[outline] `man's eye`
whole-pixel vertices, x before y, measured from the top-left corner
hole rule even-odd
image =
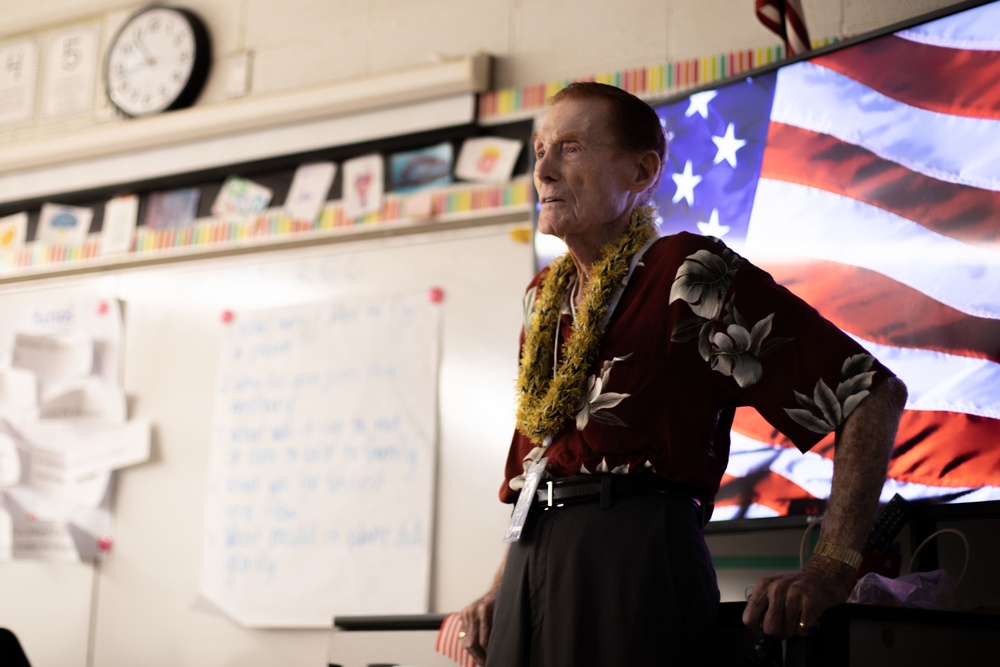
[[[545,152],[544,150],[539,150],[535,153],[536,159],[540,159],[544,156]]]

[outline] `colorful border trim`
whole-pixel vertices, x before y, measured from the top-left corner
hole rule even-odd
[[[0,274],[4,275],[42,266],[57,264],[85,262],[91,260],[101,258],[101,242],[99,236],[93,234],[81,245],[49,245],[42,243],[31,243],[19,248],[10,249],[0,253]]]
[[[149,256],[173,249],[201,246],[235,246],[249,241],[260,242],[265,247],[268,240],[275,240],[306,232],[349,233],[354,230],[387,225],[425,225],[432,231],[434,223],[507,210],[529,212],[534,197],[530,179],[523,176],[504,184],[478,185],[463,184],[409,194],[387,194],[379,211],[357,219],[346,218],[340,201],[329,202],[317,220],[313,223],[292,220],[275,208],[252,220],[228,220],[206,219],[184,228],[156,230],[139,227],[136,231],[135,250],[115,255],[102,255],[100,233],[91,234],[82,245],[55,246],[32,242],[21,248],[0,252],[0,277],[25,272],[31,269],[92,263],[115,257]]]
[[[595,81],[616,86],[640,97],[656,97],[716,81],[779,61],[785,57],[785,48],[781,44],[770,47],[735,51],[728,53],[659,64],[578,78],[513,88],[501,89],[480,94],[478,101],[478,120],[486,122],[498,120],[505,116],[541,110],[551,96],[574,81]],[[832,37],[813,41],[813,49],[842,41],[843,37]]]
[[[136,254],[152,253],[172,248],[218,244],[236,244],[252,240],[275,239],[305,232],[341,232],[394,224],[432,224],[471,214],[518,208],[528,211],[534,194],[530,182],[525,176],[500,185],[476,186],[464,185],[403,195],[387,194],[379,211],[354,219],[346,217],[341,201],[329,202],[314,223],[291,220],[279,209],[271,209],[253,220],[207,220],[188,227],[174,230],[137,230]]]

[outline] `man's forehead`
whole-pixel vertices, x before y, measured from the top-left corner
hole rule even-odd
[[[574,139],[591,139],[606,136],[610,127],[608,115],[611,109],[600,99],[571,99],[558,102],[547,111],[532,136],[533,141],[564,141]]]

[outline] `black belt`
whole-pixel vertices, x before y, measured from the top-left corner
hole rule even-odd
[[[536,492],[535,507],[551,507],[599,500],[602,508],[609,509],[613,506],[615,497],[654,495],[670,496],[689,501],[696,507],[701,507],[702,503],[687,485],[669,482],[647,472],[621,475],[607,474],[580,476],[547,480],[542,480]]]

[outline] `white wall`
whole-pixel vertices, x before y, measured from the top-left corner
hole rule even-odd
[[[494,87],[505,88],[774,44],[778,40],[755,21],[752,0],[376,0],[188,0],[182,4],[199,12],[211,27],[217,64],[199,105],[211,105],[227,100],[226,76],[242,54],[250,53],[252,62],[248,100],[271,93],[379,73],[431,62],[437,58],[486,51],[496,56]],[[433,603],[435,612],[456,609],[481,592],[488,582],[500,551],[498,543],[495,558],[461,559],[453,542],[467,537],[463,526],[484,520],[499,531],[502,511],[491,506],[483,517],[475,511],[493,500],[498,471],[477,470],[464,488],[482,491],[474,503],[450,495],[440,500],[462,508],[438,535],[449,544],[447,566],[435,568]],[[0,0],[0,41],[29,34],[39,35],[80,22],[98,20],[102,22],[102,44],[106,44],[122,21],[140,3],[118,0]],[[951,0],[804,0],[805,10],[813,38],[859,33],[955,3]],[[91,627],[42,627],[63,601],[33,597],[30,590],[12,589],[0,593],[16,595],[23,600],[21,616],[51,642],[38,665],[119,664],[124,655],[137,659],[145,647],[133,645],[116,656],[92,645],[97,618],[90,618]],[[0,133],[0,147],[79,132],[92,125],[128,122],[116,119],[99,94],[92,116],[68,122],[39,123]],[[786,555],[797,550],[798,535],[781,535],[773,542],[742,537],[738,550],[731,539],[715,540],[721,553]],[[733,571],[720,573],[724,599],[738,599],[759,572]],[[306,641],[315,646],[325,640],[260,634],[258,654],[285,656],[285,645]],[[66,577],[80,591],[66,593],[72,599],[84,598],[91,579],[68,571],[70,566],[52,565],[53,581]],[[21,564],[2,564],[13,582]],[[231,655],[232,660],[251,665],[251,655]],[[128,622],[121,622],[122,643],[127,646]],[[149,654],[140,662],[151,666],[161,659]],[[100,661],[87,661],[86,655],[100,655]],[[160,639],[184,642],[183,636]],[[471,533],[489,532],[480,526]],[[144,601],[134,600],[137,611]],[[85,608],[76,617],[87,617]]]
[[[778,39],[756,21],[751,0],[437,0],[188,0],[179,3],[200,13],[211,28],[216,65],[199,104],[215,104],[228,98],[226,80],[242,54],[251,54],[250,97],[426,64],[436,59],[485,51],[496,56],[494,88],[514,87],[748,48],[774,45]],[[142,4],[125,0],[0,0],[0,40],[44,33],[81,22],[102,21],[101,44],[106,44],[129,13]],[[804,0],[805,12],[813,38],[860,33],[954,3],[950,0]],[[93,117],[66,122],[49,122],[0,133],[0,143],[77,130],[93,123],[119,122],[99,94]]]

